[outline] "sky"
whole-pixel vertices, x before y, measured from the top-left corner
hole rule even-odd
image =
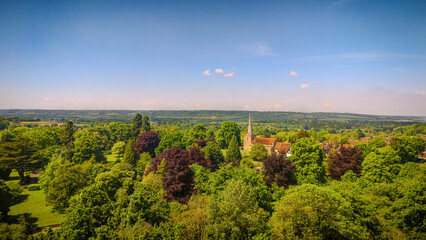
[[[0,1],[0,109],[112,109],[147,110],[229,110],[319,112],[344,112],[369,114],[426,116],[426,1],[317,0],[313,1],[155,1]]]

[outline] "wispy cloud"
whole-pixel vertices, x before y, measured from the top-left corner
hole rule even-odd
[[[298,74],[296,72],[292,71],[289,73],[289,77],[290,76],[298,77]]]
[[[155,103],[155,101],[144,101],[144,104],[150,105],[154,105]]]
[[[210,69],[207,70],[201,73],[204,75],[207,76],[213,75],[210,73]]]
[[[223,69],[219,68],[215,69],[215,72],[218,73],[223,74],[224,73]]]
[[[51,99],[51,98],[47,96],[47,97],[44,98],[45,101],[50,101]]]
[[[274,108],[282,108],[282,104],[274,104]]]
[[[234,76],[234,72],[229,72],[231,73],[224,74],[224,77],[233,77]]]
[[[270,107],[270,105],[262,105],[261,108],[264,109],[269,109]]]
[[[308,84],[303,84],[299,86],[303,89],[304,88],[310,87],[310,85]]]
[[[415,94],[418,95],[424,95],[422,96],[426,95],[426,91],[416,91]]]
[[[196,104],[195,105],[196,108],[200,108],[201,106],[202,105],[198,103]]]
[[[262,42],[257,42],[257,43],[249,45],[244,46],[244,50],[245,49],[253,54],[253,55],[258,56],[277,56],[278,54],[272,51],[272,49],[266,43]]]
[[[307,56],[288,58],[284,60],[288,62],[311,61],[350,61],[361,62],[382,61],[394,59],[423,59],[426,57],[417,55],[401,53],[388,52],[378,51],[370,51],[366,52],[357,52],[347,53],[328,55],[319,55]]]
[[[335,1],[329,4],[328,7],[330,9],[332,9],[340,7],[345,4],[357,1],[355,0],[337,0],[339,1]]]
[[[324,103],[323,102],[322,107],[327,107],[325,108],[331,107],[331,104],[329,103]]]
[[[249,109],[250,107],[250,105],[244,105],[245,110],[246,109]]]

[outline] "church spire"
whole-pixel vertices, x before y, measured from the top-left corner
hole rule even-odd
[[[249,120],[248,131],[248,135],[252,135],[252,129],[251,120],[251,116],[249,113]]]

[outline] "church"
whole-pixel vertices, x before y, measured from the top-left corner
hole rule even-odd
[[[290,148],[291,144],[287,142],[278,142],[276,138],[268,138],[256,137],[252,132],[251,116],[249,116],[249,121],[248,130],[247,134],[244,135],[244,150],[250,151],[251,150],[251,146],[256,143],[261,144],[265,147],[268,152],[268,154],[274,154],[272,153],[281,154],[286,154],[284,155],[289,156],[291,155]]]

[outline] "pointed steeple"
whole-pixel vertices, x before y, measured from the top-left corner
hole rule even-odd
[[[249,113],[249,120],[248,131],[248,135],[252,135],[252,129],[251,120],[251,116]]]

